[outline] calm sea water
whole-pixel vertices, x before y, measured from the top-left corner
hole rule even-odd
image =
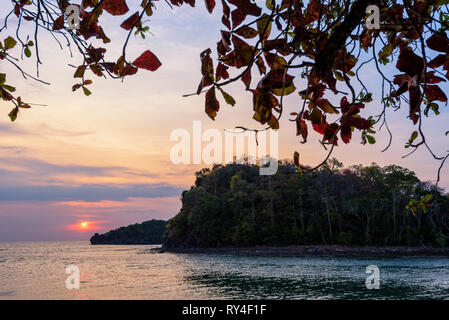
[[[449,299],[449,258],[396,258],[392,259],[362,258],[331,258],[247,257],[243,256],[157,253],[148,253],[149,246],[92,246],[86,242],[26,242],[20,243],[0,243],[0,299],[430,299]],[[66,265],[78,265],[81,274],[80,290],[70,290],[66,288]],[[377,265],[380,270],[380,289],[367,290],[365,284],[366,276],[365,271],[368,265]]]

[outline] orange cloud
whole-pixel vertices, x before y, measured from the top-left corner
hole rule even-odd
[[[63,205],[72,207],[87,208],[110,208],[123,207],[127,206],[127,202],[115,201],[107,200],[103,200],[101,201],[96,202],[76,201],[67,201],[59,202],[56,204]]]

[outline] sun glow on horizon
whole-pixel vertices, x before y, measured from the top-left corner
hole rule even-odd
[[[77,231],[91,231],[95,230],[100,229],[99,223],[100,225],[101,221],[91,221],[83,220],[81,221],[80,221],[75,224],[70,225],[66,226],[67,229]]]
[[[89,227],[89,223],[85,221],[84,221],[80,223],[80,228],[83,229],[87,229]]]

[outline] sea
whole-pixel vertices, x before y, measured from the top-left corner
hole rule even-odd
[[[112,245],[91,245],[87,242],[25,242],[7,243],[0,243],[0,299],[68,299],[72,300],[97,299],[261,299],[302,299],[319,300],[346,299],[350,300],[367,299],[449,299],[449,259],[442,257],[397,257],[393,258],[339,257],[284,257],[246,256],[215,254],[191,254],[155,253],[150,249],[158,246]]]

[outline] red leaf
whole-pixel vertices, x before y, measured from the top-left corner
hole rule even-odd
[[[250,70],[248,70],[244,72],[241,78],[241,79],[245,85],[246,87],[246,89],[248,89],[250,85],[251,79],[251,74]]]
[[[93,36],[94,36],[98,39],[103,39],[104,44],[105,43],[110,42],[110,41],[105,35],[102,28],[98,25],[98,15],[97,15],[93,13],[88,13],[83,16],[83,18],[80,23],[80,27],[79,31],[83,36],[86,40]]]
[[[341,137],[344,143],[346,143],[346,144],[350,142],[352,135],[352,133],[350,125],[347,124],[342,126],[341,127],[340,131]]]
[[[205,98],[205,110],[207,115],[213,120],[214,120],[219,110],[219,102],[216,97],[215,92],[215,87],[211,87],[207,92]]]
[[[211,58],[210,57],[211,50],[209,48],[200,53],[201,65],[201,72],[203,76],[197,90],[197,94],[200,94],[203,88],[212,84],[213,84],[214,80],[214,76],[213,63]]]
[[[139,68],[145,69],[150,71],[154,71],[158,69],[161,65],[161,63],[155,55],[149,50],[147,50],[138,58],[133,62],[133,65]]]
[[[305,19],[304,24],[307,25],[319,19],[321,13],[323,16],[326,12],[326,8],[325,10],[319,1],[315,0],[311,0],[308,5],[307,7],[307,11]]]
[[[444,83],[446,80],[440,77],[434,75],[435,71],[431,71],[426,73],[426,82],[432,84],[438,83],[443,81]]]
[[[122,77],[132,75],[137,73],[138,70],[139,69],[129,64],[127,64],[123,69],[121,74],[119,75],[122,76]]]
[[[342,113],[346,114],[346,116],[351,116],[359,113],[360,111],[360,109],[364,108],[364,104],[360,103],[353,104],[349,104],[349,101],[348,103],[347,99],[345,95],[341,100],[340,104],[341,106]]]
[[[104,0],[102,5],[103,9],[112,15],[122,15],[128,12],[130,10],[129,9],[126,3],[126,0]]]
[[[432,101],[436,100],[440,101],[445,102],[447,101],[447,98],[445,94],[440,88],[439,86],[435,85],[427,85],[425,88],[425,94],[428,100]]]
[[[16,3],[14,10],[15,15],[18,17],[20,16],[20,12],[21,10],[19,5],[17,4]]]
[[[419,118],[420,105],[421,99],[421,94],[420,90],[418,86],[411,86],[409,89],[409,93],[410,97],[409,100],[410,106],[409,115],[412,120],[414,124],[416,124]]]
[[[212,13],[215,6],[215,0],[205,0],[206,7],[210,14],[211,13]]]
[[[14,98],[9,92],[4,89],[0,87],[0,98],[1,98],[6,101],[10,101],[14,99]]]
[[[82,3],[82,8],[85,9],[89,7],[95,7],[95,4],[93,0],[83,0]]]
[[[404,93],[408,91],[408,82],[403,82],[395,93],[395,95],[393,96],[397,97]]]
[[[251,2],[251,0],[228,0],[228,2],[238,7],[236,9],[232,11],[232,16],[233,28],[234,28],[244,21],[247,15],[259,16],[260,15],[262,10],[256,4]]]
[[[136,12],[122,23],[121,26],[122,28],[126,30],[130,30],[134,27],[140,23],[140,17],[139,12]]]
[[[333,123],[326,127],[324,134],[324,140],[326,140],[335,145],[337,145],[338,138],[336,135],[338,128],[339,130],[339,125],[335,123]]]
[[[103,59],[105,52],[106,54],[106,49],[104,48],[98,47],[100,48],[96,48],[91,45],[87,48],[87,52],[89,56],[86,60],[86,61],[89,65],[91,63],[98,62],[102,59]]]
[[[348,123],[349,123],[356,128],[360,130],[369,129],[372,127],[372,123],[370,120],[362,118],[352,117],[348,119]]]
[[[235,66],[236,68],[240,68],[244,66],[248,66],[251,61],[253,51],[253,47],[247,44],[246,42],[233,34],[232,41],[234,45],[234,50],[227,55],[221,58],[223,62],[228,65]]]
[[[285,38],[281,38],[279,39],[269,40],[265,40],[264,45],[264,51],[268,51],[275,50],[285,56],[285,55],[289,54],[289,50],[286,40],[285,42]]]
[[[230,13],[230,9],[225,0],[222,0],[223,11],[222,22],[228,29],[231,29],[230,20],[229,22]]]
[[[239,25],[245,20],[246,16],[243,12],[239,11],[239,9],[236,9],[232,11],[232,22],[233,28],[237,27]]]
[[[410,81],[411,77],[409,75],[405,74],[394,75],[394,79],[393,83],[398,85],[402,85],[405,81],[406,82]]]
[[[431,68],[437,68],[444,64],[447,60],[449,60],[447,55],[443,54],[440,54],[428,63],[428,66]]]
[[[308,129],[307,125],[305,121],[299,117],[297,117],[296,120],[296,126],[297,130],[296,134],[297,136],[301,136],[303,137],[303,141],[300,143],[304,143],[307,141],[308,133]]]
[[[326,133],[325,132],[325,130],[326,126],[322,123],[320,124],[312,124],[314,130],[319,133],[322,134]]]
[[[59,30],[63,28],[64,26],[64,17],[62,14],[61,16],[57,18],[54,22],[52,29],[53,30]]]
[[[427,42],[428,47],[436,51],[442,52],[449,53],[449,39],[446,37],[438,33],[434,33],[431,37],[427,39],[426,44]]]
[[[279,89],[286,88],[292,85],[293,83],[294,76],[289,75],[285,73],[281,70],[276,69],[274,70],[272,69],[268,74],[261,79],[258,85],[258,89],[270,90],[275,89]]]
[[[225,79],[229,78],[229,74],[227,70],[228,68],[227,66],[220,62],[217,66],[216,71],[216,81],[218,81],[223,78],[224,79]]]
[[[424,67],[424,60],[420,57],[413,53],[413,51],[409,48],[401,48],[399,58],[396,66],[400,71],[404,72],[412,77],[419,74],[423,71]]]

